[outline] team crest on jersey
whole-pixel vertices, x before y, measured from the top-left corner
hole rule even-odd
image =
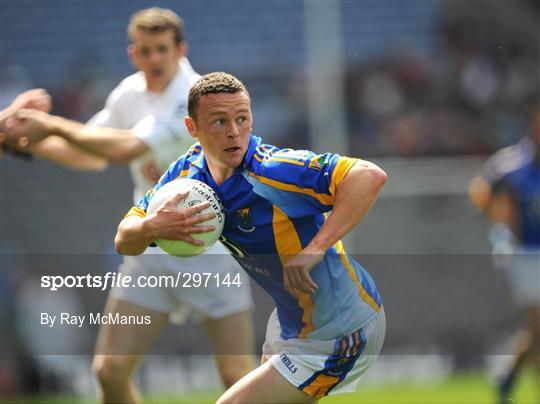
[[[245,209],[240,209],[236,211],[236,214],[240,222],[241,223],[237,226],[241,231],[249,233],[255,230],[255,228],[252,224],[252,220],[250,210],[250,208],[243,208]]]
[[[309,165],[308,167],[313,169],[320,170],[327,162],[327,156],[325,155],[317,155],[310,160]]]

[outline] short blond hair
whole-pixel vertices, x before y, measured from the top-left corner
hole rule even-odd
[[[170,30],[174,32],[176,45],[184,40],[184,25],[183,21],[176,13],[169,9],[166,9],[155,7],[145,9],[141,10],[132,15],[127,30],[128,38],[132,43],[135,31],[140,30],[155,33],[164,32]]]

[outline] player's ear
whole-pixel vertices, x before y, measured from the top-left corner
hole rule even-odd
[[[126,49],[128,57],[132,63],[132,64],[136,66],[137,65],[136,56],[136,52],[135,45],[133,44],[129,44]]]
[[[177,51],[180,58],[187,56],[189,48],[187,41],[181,41],[177,46]]]
[[[186,116],[184,121],[185,123],[185,125],[189,133],[193,138],[197,138],[196,124],[194,120],[194,119],[189,116]]]

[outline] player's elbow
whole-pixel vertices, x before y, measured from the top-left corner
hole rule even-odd
[[[92,162],[85,167],[85,170],[89,171],[100,172],[105,171],[108,167],[108,161],[105,159],[101,159]]]
[[[117,238],[115,238],[115,247],[118,254],[128,256],[135,256],[141,254],[141,252],[137,251],[136,251],[131,248],[125,243]]]
[[[374,191],[378,193],[382,189],[386,183],[388,179],[386,172],[376,165],[370,162],[367,167],[364,168],[361,172],[365,183],[369,184],[370,188]]]
[[[123,151],[118,151],[114,152],[109,155],[109,160],[115,164],[120,165],[128,165],[135,157],[133,154],[126,150],[121,150]]]
[[[114,241],[116,252],[122,255],[131,255],[128,250],[123,239],[119,230],[116,235]]]
[[[121,230],[119,229],[115,237],[114,243],[117,253],[121,255],[132,256],[140,255],[144,250],[140,251],[140,249],[136,248],[129,243]]]

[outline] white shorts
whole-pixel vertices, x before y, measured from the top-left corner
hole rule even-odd
[[[249,280],[247,276],[223,246],[218,242],[204,254],[189,258],[178,258],[167,254],[158,248],[148,248],[144,254],[137,256],[125,256],[119,270],[123,276],[129,275],[133,279],[129,287],[114,287],[110,293],[112,297],[150,309],[170,314],[173,323],[183,323],[189,315],[200,321],[206,318],[219,319],[232,314],[253,310],[253,305]],[[158,280],[165,286],[165,278],[175,282],[164,287],[154,286],[140,286],[137,279],[142,279],[144,285],[153,284]],[[240,285],[232,284],[235,279]]]
[[[386,326],[386,320],[383,308],[378,314],[373,317],[365,327],[338,339],[326,341],[303,339],[293,339],[285,340],[280,337],[280,326],[275,309],[268,320],[266,340],[263,346],[263,354],[269,358],[270,362],[286,380],[303,392],[315,398],[320,398],[329,394],[337,394],[354,392],[362,374],[375,362],[381,350],[384,341]]]
[[[508,254],[503,256],[499,256],[498,260],[503,262],[502,268],[507,279],[508,279],[513,299],[520,305],[526,307],[540,304],[540,250],[526,249],[516,249],[513,254]]]

